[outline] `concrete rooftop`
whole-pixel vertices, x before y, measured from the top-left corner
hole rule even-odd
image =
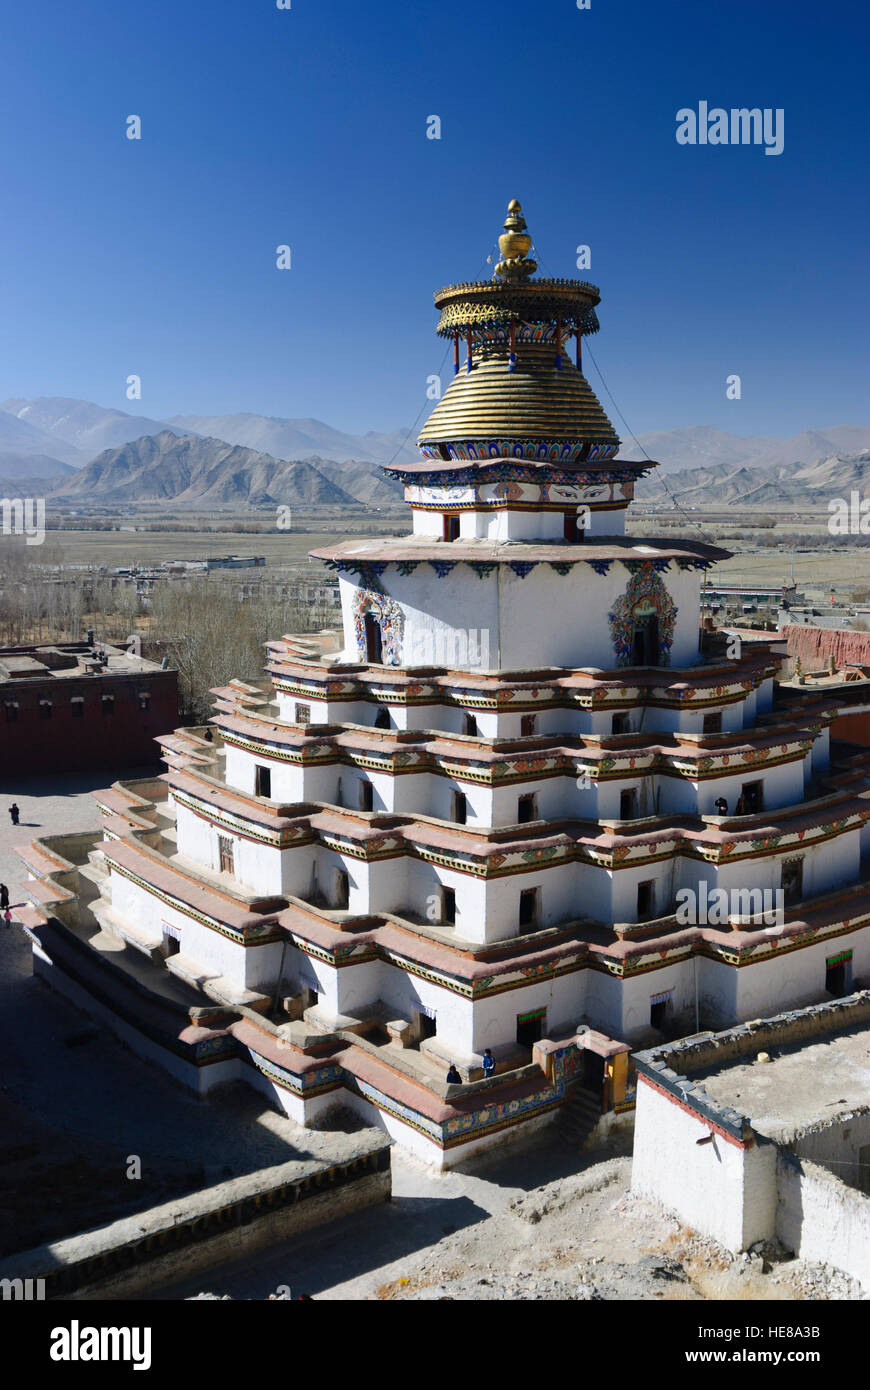
[[[771,1054],[773,1060],[767,1064],[748,1059],[692,1073],[692,1080],[702,1082],[711,1098],[723,1106],[731,1106],[749,1118],[755,1130],[779,1143],[790,1141],[799,1131],[870,1105],[870,1029],[866,1025],[812,1042],[798,1043]]]

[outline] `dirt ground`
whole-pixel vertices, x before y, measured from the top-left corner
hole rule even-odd
[[[377,1299],[452,1300],[730,1300],[861,1299],[861,1291],[844,1274],[803,1264],[774,1247],[735,1257],[714,1242],[695,1234],[655,1204],[630,1194],[631,1159],[624,1153],[595,1164],[584,1171],[535,1189],[511,1203],[507,1210],[443,1240],[400,1278],[387,1281],[376,1290]]]

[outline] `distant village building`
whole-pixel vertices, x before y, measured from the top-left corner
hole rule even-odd
[[[241,569],[261,567],[265,566],[267,559],[263,556],[236,556],[208,557],[204,562],[205,568],[209,571],[223,569]]]
[[[769,585],[745,585],[712,583],[708,581],[702,591],[702,610],[715,613],[723,610],[746,613],[758,611],[773,612],[797,604],[802,597],[794,584]]]
[[[178,715],[177,671],[163,668],[118,646],[95,644],[91,637],[86,641],[0,648],[0,766],[8,781],[9,775],[54,774],[95,767],[136,766],[159,762],[160,751],[155,739]]]
[[[730,655],[726,637],[701,627],[702,574],[728,553],[702,542],[626,536],[624,520],[638,480],[655,464],[617,459],[620,440],[582,372],[582,338],[597,331],[598,288],[585,282],[535,277],[524,217],[511,203],[494,280],[453,285],[436,294],[440,335],[453,345],[454,376],[420,434],[421,459],[388,468],[403,483],[413,529],[401,539],[348,538],[315,552],[339,577],[342,630],[271,641],[265,682],[232,681],[216,693],[212,725],[165,734],[166,777],[100,792],[105,837],[80,851],[102,876],[102,897],[60,901],[51,837],[29,852],[38,882],[25,921],[33,936],[35,969],[117,1021],[126,1040],[202,1095],[224,1082],[244,1078],[302,1124],[321,1124],[330,1108],[353,1108],[425,1160],[445,1168],[489,1144],[560,1121],[573,1137],[616,1123],[635,1105],[633,1048],[831,998],[832,963],[848,956],[853,974],[870,974],[870,903],[861,865],[870,845],[870,776],[828,743],[837,705],[773,687],[783,654],[756,640]],[[780,903],[774,922],[757,904],[766,891]],[[80,911],[104,928],[83,940]],[[724,914],[708,915],[711,897],[727,902]],[[704,909],[684,915],[686,895]]]

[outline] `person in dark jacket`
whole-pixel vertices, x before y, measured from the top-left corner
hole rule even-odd
[[[727,815],[727,802],[724,797],[719,796],[715,803],[715,809],[717,814],[721,816]]]
[[[7,885],[0,883],[0,912],[9,907],[9,891]]]
[[[484,1079],[488,1079],[494,1074],[495,1068],[495,1062],[490,1049],[486,1049],[482,1059],[482,1064],[484,1075]]]
[[[451,1061],[446,1077],[447,1084],[461,1084],[463,1079],[453,1063]]]
[[[20,810],[16,803],[13,803],[9,810],[10,817],[13,825],[18,825],[19,823]]]

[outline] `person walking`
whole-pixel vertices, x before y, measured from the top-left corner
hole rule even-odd
[[[13,803],[9,810],[9,814],[13,825],[18,825],[19,823],[20,810],[17,804]]]
[[[495,1068],[495,1062],[490,1049],[486,1049],[482,1059],[482,1064],[484,1075],[484,1079],[487,1080],[494,1074]]]
[[[3,915],[4,924],[7,928],[11,927],[12,923],[12,918],[10,908],[7,906]]]
[[[9,907],[9,890],[6,884],[0,883],[0,912]]]

